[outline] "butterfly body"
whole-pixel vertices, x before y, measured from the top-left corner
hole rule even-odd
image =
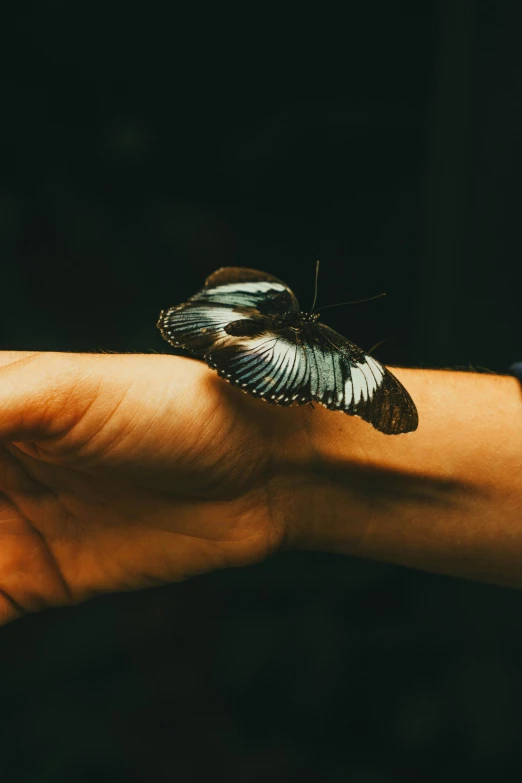
[[[258,312],[251,314],[251,319],[243,319],[230,323],[226,328],[227,334],[237,336],[249,336],[269,329],[281,335],[282,339],[292,339],[293,334],[312,341],[316,340],[316,329],[310,327],[318,321],[320,313],[314,314],[302,312],[297,313],[291,312],[269,318]]]
[[[222,268],[209,277],[204,288],[186,302],[160,314],[158,325],[163,337],[174,346],[183,348],[202,359],[222,377],[242,390],[268,402],[279,405],[303,404],[316,402],[330,409],[361,417],[385,434],[397,434],[417,429],[418,419],[416,408],[407,391],[391,373],[372,357],[319,320],[319,313],[301,311],[293,292],[279,279],[260,271],[241,268]]]

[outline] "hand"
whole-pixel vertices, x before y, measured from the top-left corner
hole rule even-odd
[[[0,622],[6,622],[24,613],[49,606],[78,602],[100,592],[131,589],[180,580],[197,573],[256,562],[278,549],[284,537],[284,525],[274,502],[277,482],[274,442],[299,412],[262,404],[225,383],[201,362],[165,355],[96,355],[4,352],[0,354],[0,550]]]

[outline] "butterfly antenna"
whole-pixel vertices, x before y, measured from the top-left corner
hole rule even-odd
[[[315,288],[314,297],[312,305],[310,312],[313,313],[317,299],[318,291],[318,278],[320,262],[319,260],[316,261],[315,282]]]
[[[321,306],[321,311],[324,309],[334,307],[345,305],[350,305],[359,303],[368,302],[386,296],[384,292],[377,295],[359,300],[350,301],[327,305],[325,306]]]

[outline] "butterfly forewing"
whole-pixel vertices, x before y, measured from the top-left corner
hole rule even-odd
[[[418,425],[418,415],[416,407],[408,392],[395,376],[375,359],[329,327],[322,324],[316,324],[318,341],[314,344],[314,349],[333,361],[335,380],[329,383],[328,395],[318,401],[333,410],[342,410],[347,413],[359,416],[370,423],[377,429],[388,434],[397,434],[415,430]]]
[[[320,324],[309,324],[301,334],[288,330],[276,334],[268,332],[254,339],[240,339],[233,345],[210,351],[206,358],[207,363],[230,382],[271,403],[286,405],[316,402],[331,410],[338,410],[361,417],[386,434],[397,434],[415,429],[418,421],[416,408],[408,393],[396,378],[373,358],[332,330]]]

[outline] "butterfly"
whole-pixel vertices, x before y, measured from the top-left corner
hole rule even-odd
[[[418,427],[417,409],[410,395],[394,375],[371,356],[326,325],[319,322],[319,313],[302,312],[293,291],[278,278],[266,273],[248,268],[223,267],[206,279],[204,287],[184,303],[161,312],[157,325],[164,339],[177,348],[183,348],[202,359],[224,379],[244,391],[270,403],[285,406],[317,402],[329,409],[360,417],[382,433],[395,434],[411,432]]]

